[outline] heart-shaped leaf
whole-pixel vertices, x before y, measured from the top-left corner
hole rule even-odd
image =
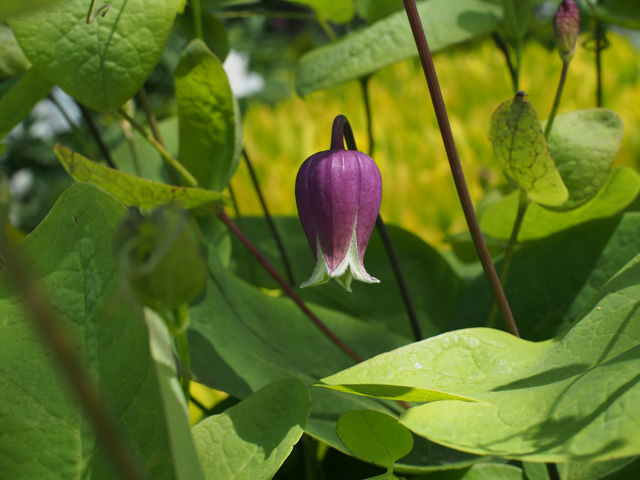
[[[105,15],[96,17],[90,24],[85,23],[89,4],[86,0],[66,0],[26,15],[12,18],[10,24],[27,58],[53,83],[60,86],[65,92],[90,108],[101,111],[115,110],[120,107],[139,90],[159,60],[175,17],[180,0],[155,0],[151,3],[144,0],[113,0],[109,2],[110,8]]]

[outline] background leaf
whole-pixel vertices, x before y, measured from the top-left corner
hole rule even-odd
[[[0,21],[6,20],[6,18],[36,10],[50,4],[63,1],[61,0],[24,0],[20,1],[4,1],[0,6]]]
[[[342,0],[338,2],[334,0],[289,0],[291,2],[311,7],[315,12],[319,19],[323,21],[330,21],[334,23],[347,23],[352,20],[354,13],[354,7],[353,0]]]
[[[226,203],[225,197],[214,191],[196,188],[172,186],[138,177],[112,169],[103,165],[93,162],[63,146],[57,145],[54,150],[65,169],[77,182],[89,182],[101,188],[112,195],[127,206],[134,206],[142,208],[152,208],[160,206],[175,206],[180,208],[189,209],[214,204]]]
[[[555,164],[569,193],[569,199],[556,209],[571,210],[584,204],[594,197],[601,189],[608,177],[619,150],[623,132],[623,121],[615,112],[605,109],[588,109],[575,111],[558,116],[554,122],[548,138],[548,146]]]
[[[201,40],[195,39],[185,48],[175,73],[175,86],[178,109],[180,140],[180,161],[195,177],[201,186],[220,191],[224,189],[235,170],[241,155],[242,145],[240,130],[237,126],[235,105],[228,79],[220,61]]]
[[[420,476],[413,480],[526,480],[538,480],[525,476],[521,469],[511,465],[492,463],[479,463],[468,468],[459,470],[451,470],[428,475]],[[544,464],[536,464],[541,466],[546,471]]]
[[[0,98],[0,139],[4,138],[8,133],[26,117],[38,101],[47,95],[53,86],[41,73],[32,68],[21,77],[5,95]]]
[[[105,16],[96,18],[90,25],[85,24],[89,2],[82,0],[68,0],[40,10],[32,14],[12,18],[10,24],[27,58],[53,83],[59,86],[68,94],[90,108],[101,111],[115,110],[120,107],[139,90],[158,62],[175,18],[179,0],[155,0],[151,3],[140,0],[110,0],[111,8]]]
[[[355,6],[357,14],[368,22],[373,23],[403,8],[403,4],[402,0],[355,0]]]
[[[417,51],[405,11],[400,11],[366,28],[360,30],[330,45],[313,50],[301,59],[296,84],[297,91],[303,96],[311,92],[334,86],[373,73],[386,66],[417,55]],[[477,36],[488,34],[499,27],[501,20],[501,7],[478,0],[431,0],[417,5],[432,53]]]
[[[554,211],[533,203],[528,206],[518,238],[519,241],[527,241],[545,237],[566,229],[589,221],[614,215],[630,205],[640,192],[640,178],[637,173],[626,167],[618,167],[610,173],[605,183],[600,189],[594,198],[581,206],[569,211]],[[509,239],[516,215],[518,200],[518,192],[514,192],[503,198],[487,209],[480,219],[480,223],[483,233],[498,239]]]
[[[0,24],[0,43],[4,47],[0,51],[0,78],[5,78],[26,72],[32,66],[20,48],[10,27],[4,24]]]
[[[131,447],[150,478],[175,479],[172,451],[156,367],[150,355],[148,335],[139,310],[122,301],[115,260],[111,252],[111,241],[116,227],[124,216],[125,209],[110,196],[89,184],[74,184],[62,195],[49,215],[20,245],[19,252],[39,275],[42,287],[50,293],[49,300],[65,331],[73,340],[79,360],[100,392],[101,397],[123,438]],[[72,395],[56,361],[33,328],[21,305],[24,300],[15,293],[15,287],[8,282],[4,272],[0,272],[0,316],[5,324],[0,331],[0,387],[4,393],[0,398],[0,414],[3,419],[3,434],[0,438],[0,461],[4,475],[13,479],[93,477],[116,478],[108,458],[101,447],[79,401]]]
[[[228,409],[222,414],[208,417],[193,428],[193,435],[206,478],[211,480],[226,479],[267,480],[273,477],[302,435],[309,415],[310,396],[307,387],[297,379],[282,379],[269,384],[256,392],[235,406]]]
[[[340,416],[337,426],[337,434],[344,445],[357,457],[365,461],[383,465],[391,471],[395,462],[409,453],[413,447],[413,438],[411,432],[399,423],[397,419],[380,412],[368,410],[362,411],[348,411]]]
[[[490,137],[496,157],[501,167],[509,179],[514,181],[518,186],[526,191],[530,199],[538,203],[549,205],[560,205],[568,199],[568,192],[549,152],[546,141],[541,129],[537,114],[529,102],[523,98],[517,97],[501,104],[496,110],[491,118]]]
[[[630,28],[640,29],[640,5],[634,0],[611,0],[601,4],[597,4],[595,8],[596,14],[599,19],[603,21],[620,25]]]

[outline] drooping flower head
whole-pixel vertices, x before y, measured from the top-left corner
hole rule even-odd
[[[563,0],[559,6],[554,21],[554,30],[559,53],[561,57],[564,61],[568,61],[572,59],[574,55],[576,42],[579,34],[580,26],[580,16],[578,7],[574,0]]]
[[[379,283],[377,279],[368,274],[363,266],[364,255],[380,208],[382,193],[381,175],[375,162],[363,152],[344,149],[342,128],[345,117],[339,116],[334,123],[331,149],[314,154],[305,161],[298,172],[295,191],[299,217],[316,261],[316,267],[310,279],[303,283],[301,287],[325,283],[334,277],[347,291],[351,291],[351,283],[353,279],[368,283]]]

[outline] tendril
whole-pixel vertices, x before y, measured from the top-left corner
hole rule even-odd
[[[86,18],[86,24],[88,25],[92,23],[97,17],[99,15],[102,17],[104,17],[110,9],[112,5],[108,4],[103,5],[97,9],[93,15],[92,14],[95,0],[91,0],[88,12]]]

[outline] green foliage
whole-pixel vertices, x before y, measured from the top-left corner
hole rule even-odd
[[[273,477],[302,435],[309,413],[310,396],[307,387],[297,379],[282,379],[269,384],[259,390],[237,405],[228,409],[222,414],[209,417],[195,426],[193,430],[194,441],[205,473],[205,478],[212,480],[227,479],[267,480]],[[234,455],[227,455],[230,450]]]
[[[342,443],[356,456],[361,459],[369,462],[381,464],[391,472],[396,461],[408,454],[413,448],[413,438],[409,430],[398,422],[395,418],[380,412],[368,410],[362,411],[347,411],[338,418],[337,433]]]
[[[242,151],[242,144],[239,121],[236,117],[236,107],[229,83],[220,61],[201,40],[193,40],[185,49],[176,70],[175,79],[176,96],[180,129],[180,161],[195,177],[201,186],[219,191],[224,189],[236,168]]]
[[[151,13],[144,0],[115,0],[110,2],[111,7],[104,17],[99,16],[90,25],[85,24],[89,3],[85,0],[70,0],[61,2],[31,14],[12,18],[10,24],[27,58],[53,83],[58,85],[67,93],[88,107],[101,111],[113,110],[120,107],[137,92],[157,64],[175,17],[179,0],[154,0]]]
[[[22,0],[18,2],[14,1],[9,1],[3,2],[0,6],[0,22],[10,17],[34,11],[47,5],[63,1],[61,0]]]
[[[384,67],[417,54],[406,13],[398,12],[335,43],[312,51],[301,59],[296,84],[297,91],[303,95],[373,73]],[[418,8],[426,34],[430,41],[431,50],[436,51],[493,31],[499,26],[501,18],[501,8],[479,0],[460,0],[453,2],[446,0],[432,0],[420,4]]]
[[[125,215],[125,209],[110,196],[87,184],[75,184],[63,194],[47,218],[20,245],[20,253],[29,260],[29,269],[39,277],[39,286],[46,292],[56,292],[48,297],[64,332],[71,337],[79,364],[87,371],[92,386],[100,388],[101,396],[121,435],[149,476],[160,479],[176,478],[176,458],[173,454],[177,432],[167,426],[167,417],[174,415],[186,422],[183,403],[181,410],[165,411],[162,383],[170,381],[165,371],[162,375],[150,354],[149,340],[140,309],[123,302],[120,294],[116,263],[111,251],[115,228]],[[21,306],[24,301],[2,271],[0,275],[0,316],[3,320],[0,354],[3,367],[0,377],[0,388],[12,395],[2,395],[0,402],[4,425],[0,445],[0,461],[4,475],[16,479],[73,477],[79,475],[96,475],[106,478],[117,478],[80,401],[71,394],[49,345],[34,330],[32,321]],[[180,448],[183,452],[191,440],[186,436]]]
[[[31,64],[26,58],[18,45],[12,30],[6,25],[0,23],[0,44],[4,45],[0,53],[0,78],[6,78],[26,72],[30,68]]]
[[[0,100],[0,139],[5,137],[11,130],[14,127],[24,119],[39,100],[46,96],[52,88],[52,84],[39,72],[32,68],[22,76]]]
[[[550,154],[536,111],[529,102],[520,96],[516,97],[500,105],[492,116],[490,130],[490,137],[496,157],[507,177],[527,192],[528,196],[535,202],[547,205],[561,205],[568,199],[568,192]]]
[[[603,21],[620,25],[629,28],[640,29],[640,5],[633,0],[612,0],[607,2],[597,4],[595,7],[595,11],[598,18]]]
[[[369,23],[373,23],[385,17],[398,10],[402,9],[403,4],[402,0],[355,0],[355,6],[357,14],[369,22]]]
[[[336,23],[346,23],[352,20],[354,13],[354,7],[353,0],[344,0],[337,2],[333,0],[291,0],[292,2],[311,7],[321,21],[330,21]]]
[[[65,169],[74,180],[81,182],[89,182],[99,187],[112,195],[125,205],[143,208],[151,208],[163,206],[171,206],[188,209],[227,203],[227,199],[217,192],[198,188],[171,186],[166,184],[138,177],[96,163],[60,145],[55,148],[55,152]]]

